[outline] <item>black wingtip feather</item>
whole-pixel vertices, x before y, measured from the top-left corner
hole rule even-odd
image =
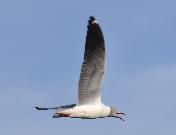
[[[96,20],[94,16],[90,16],[89,21],[88,21],[90,25],[94,20]]]
[[[50,110],[47,108],[36,107],[38,106],[34,107],[35,108],[38,110]]]

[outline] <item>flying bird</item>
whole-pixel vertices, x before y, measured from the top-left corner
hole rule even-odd
[[[69,117],[72,118],[92,119],[99,118],[111,117],[118,118],[124,121],[122,117],[125,113],[119,111],[113,107],[109,106],[103,104],[101,100],[101,84],[105,69],[105,44],[103,34],[99,24],[96,19],[92,16],[89,17],[87,28],[87,33],[85,45],[84,60],[82,64],[81,72],[79,81],[78,86],[78,100],[77,104],[73,104],[62,106],[49,108],[35,107],[38,110],[52,110],[50,109],[56,110],[56,112],[53,116],[53,118]]]

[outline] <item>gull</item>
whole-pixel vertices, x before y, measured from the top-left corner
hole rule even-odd
[[[105,44],[103,34],[99,24],[97,20],[92,16],[89,17],[87,28],[87,33],[85,46],[84,59],[82,65],[80,77],[78,85],[78,100],[77,104],[73,104],[56,107],[49,108],[35,107],[37,110],[56,110],[56,112],[53,116],[53,118],[57,118],[66,117],[73,118],[92,119],[99,118],[112,117],[121,119],[123,121],[122,115],[125,115],[125,113],[117,111],[117,109],[113,107],[109,106],[103,104],[101,100],[101,84],[105,69]]]

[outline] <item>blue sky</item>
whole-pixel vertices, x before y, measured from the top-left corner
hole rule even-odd
[[[26,134],[24,135],[39,134],[45,135],[52,134],[72,134],[83,135],[108,134],[118,134],[122,135],[129,134],[135,134],[149,135],[158,134],[163,135],[176,133],[175,124],[176,126],[176,101],[175,97],[176,93],[176,25],[176,2],[173,0],[150,0],[146,1],[140,0],[125,0],[121,1],[111,0],[107,1],[93,0],[85,1],[77,0],[73,1],[63,0],[32,0],[28,1],[18,0],[14,1],[10,0],[0,0],[0,108],[0,134],[7,135],[11,134],[15,135]],[[106,45],[106,71],[102,88],[102,97],[105,104],[116,106],[119,110],[127,113],[125,122],[115,119],[106,118],[106,119],[87,120],[77,119],[52,119],[53,111],[38,112],[32,107],[36,105],[47,106],[63,105],[77,102],[77,83],[79,79],[80,69],[83,58],[83,54],[85,41],[87,20],[90,15],[94,15],[101,25],[104,34]]]

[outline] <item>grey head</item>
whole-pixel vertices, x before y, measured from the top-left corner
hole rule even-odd
[[[114,107],[110,107],[111,110],[109,116],[110,117],[118,118],[122,120],[123,121],[125,120],[120,116],[125,115],[127,115],[125,113],[117,111],[118,110]]]

